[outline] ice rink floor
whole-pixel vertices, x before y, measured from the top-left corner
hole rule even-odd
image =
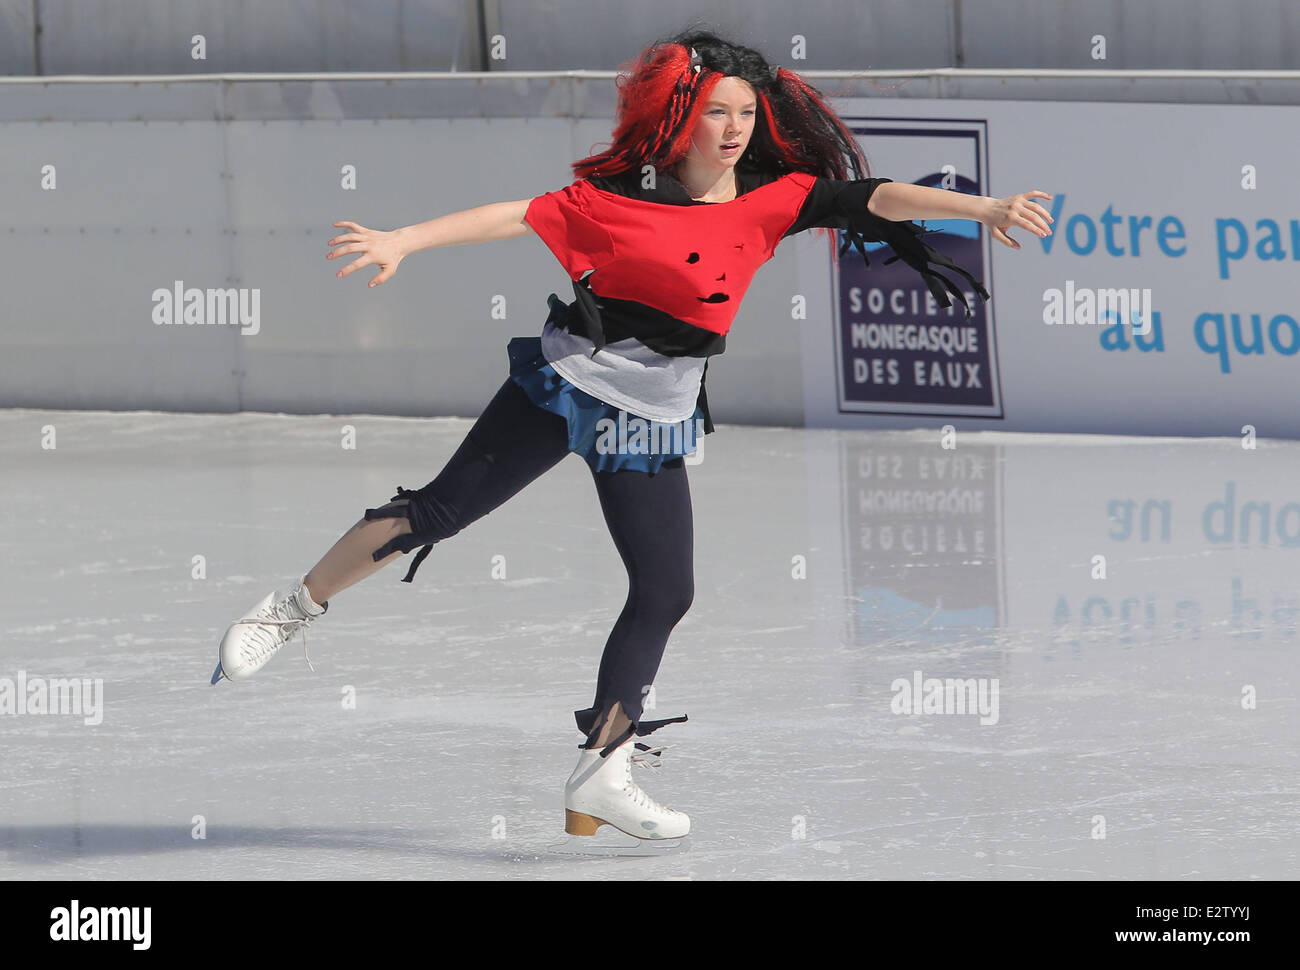
[[[13,411],[0,411],[3,577],[0,608],[0,877],[7,879],[1291,879],[1300,872],[1297,680],[1300,442],[1130,438],[964,433],[946,450],[937,431],[851,433],[720,426],[689,473],[695,513],[696,600],[669,643],[647,718],[689,714],[651,737],[669,745],[662,770],[635,774],[652,797],[693,816],[690,850],[660,859],[559,857],[546,849],[563,834],[562,790],[581,742],[571,712],[591,704],[599,655],[626,596],[626,575],[601,517],[586,464],[573,455],[499,509],[433,550],[412,585],[401,583],[410,555],[336,597],[309,633],[310,671],[298,636],[253,680],[209,686],[222,632],[265,594],[301,576],[365,510],[434,478],[473,422],[463,419]],[[53,713],[34,700],[48,680],[101,681],[102,707]]]

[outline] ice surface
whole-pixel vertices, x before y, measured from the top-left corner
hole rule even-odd
[[[71,714],[0,714],[0,876],[19,879],[430,878],[1236,879],[1297,877],[1297,669],[1300,443],[1261,439],[1254,450],[1228,439],[1129,439],[969,433],[945,450],[938,432],[834,432],[719,426],[690,475],[695,517],[696,601],[668,644],[649,717],[691,716],[653,736],[669,746],[662,771],[636,773],[652,797],[693,816],[691,851],[662,859],[574,859],[545,852],[563,833],[562,791],[580,741],[571,712],[591,704],[598,658],[627,588],[583,461],[572,455],[501,508],[435,548],[408,586],[409,556],[336,597],[310,632],[311,673],[298,636],[252,681],[208,686],[222,632],[261,596],[302,575],[365,510],[432,479],[471,426],[468,419],[0,411],[3,506],[0,678],[102,678],[102,724]],[[997,682],[998,715],[895,713],[890,707],[915,676]],[[344,425],[356,428],[356,449],[342,448]]]

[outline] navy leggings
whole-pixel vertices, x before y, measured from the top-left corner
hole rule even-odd
[[[692,508],[684,460],[678,457],[664,463],[656,474],[632,470],[592,473],[604,518],[629,576],[629,592],[622,611],[606,643],[600,664],[593,706],[574,715],[583,736],[591,735],[617,701],[639,735],[673,721],[641,722],[644,695],[656,676],[670,633],[689,608],[694,597]],[[396,550],[406,552],[423,545],[403,582],[409,582],[432,544],[453,536],[509,499],[569,454],[566,419],[536,405],[513,379],[507,378],[438,476],[418,491],[400,488],[391,501],[410,499],[409,504],[366,510],[365,518],[407,517],[413,532],[392,539],[372,555],[377,562]]]

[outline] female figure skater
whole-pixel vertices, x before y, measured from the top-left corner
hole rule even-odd
[[[327,259],[358,255],[337,276],[378,265],[372,288],[391,278],[406,255],[431,247],[538,235],[569,273],[577,299],[568,305],[552,293],[542,335],[509,341],[510,374],[439,475],[421,490],[404,489],[357,521],[300,581],[269,595],[228,628],[213,681],[251,677],[297,631],[306,629],[336,595],[414,548],[422,547],[403,581],[409,582],[430,548],[492,511],[573,451],[588,461],[606,523],[629,574],[628,598],[603,650],[592,706],[574,713],[584,743],[565,789],[566,832],[589,836],[606,823],[639,840],[678,840],[690,830],[689,817],[651,800],[631,779],[631,762],[656,765],[659,751],[634,740],[684,717],[642,721],[643,699],[658,670],[669,635],[693,601],[693,521],[685,464],[698,430],[713,431],[703,384],[707,359],[724,349],[726,335],[753,274],[784,237],[811,227],[846,230],[843,254],[851,242],[866,260],[864,240],[882,240],[923,277],[940,305],[949,308],[948,289],[970,310],[959,286],[933,269],[936,264],[962,274],[985,301],[990,296],[978,281],[921,241],[916,219],[966,218],[982,222],[1003,245],[1020,248],[1004,231],[1016,226],[1047,236],[1051,216],[1030,197],[1051,198],[1040,190],[995,200],[873,178],[852,134],[813,88],[792,71],[772,68],[759,53],[698,29],[650,45],[620,82],[619,115],[610,150],[573,163],[574,184],[536,198],[485,205],[386,233],[344,221]],[[668,445],[646,455],[608,440],[621,419]]]

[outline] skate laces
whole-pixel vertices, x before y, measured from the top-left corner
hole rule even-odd
[[[303,634],[304,657],[310,669],[314,672],[314,667],[308,654],[307,627],[314,618],[292,615],[297,605],[292,594],[284,600],[274,603],[260,614],[240,619],[236,623],[251,624],[254,628],[245,640],[241,650],[245,660],[256,662],[273,653],[286,643],[300,628]]]
[[[629,762],[656,772],[662,767],[662,754],[670,746],[664,745],[652,746],[636,742],[634,751],[630,754]]]
[[[629,754],[624,766],[625,776],[624,791],[641,807],[657,813],[670,814],[677,814],[674,810],[668,809],[658,803],[636,784],[632,776],[632,765],[636,764],[657,771],[662,765],[661,755],[667,746],[652,747],[635,742],[635,747]]]

